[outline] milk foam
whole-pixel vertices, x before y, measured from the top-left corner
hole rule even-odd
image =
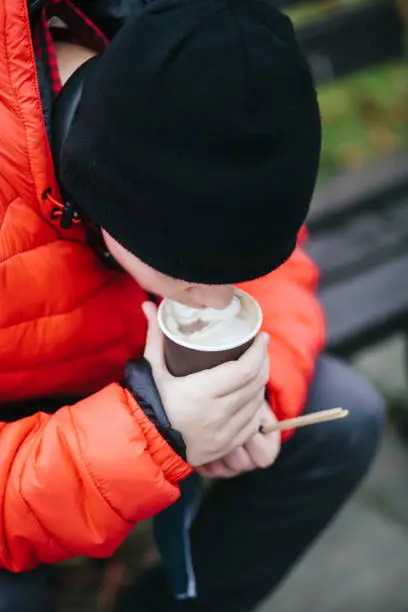
[[[250,315],[243,305],[240,297],[235,296],[229,306],[222,310],[210,308],[200,309],[192,308],[176,302],[168,302],[166,310],[166,324],[170,332],[182,340],[194,346],[219,348],[225,345],[238,344],[250,335],[253,328]]]

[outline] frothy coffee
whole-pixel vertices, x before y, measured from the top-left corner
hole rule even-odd
[[[186,306],[168,299],[164,313],[164,320],[169,332],[176,338],[192,346],[205,348],[209,347],[216,348],[243,342],[251,333],[254,327],[254,316],[243,295],[235,295],[230,305],[222,310],[210,308],[199,309]]]

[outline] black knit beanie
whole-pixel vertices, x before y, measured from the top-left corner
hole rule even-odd
[[[284,263],[295,247],[297,232],[306,218],[316,179],[321,139],[320,118],[314,85],[306,62],[299,49],[291,22],[267,0],[160,0],[150,4],[129,20],[107,49],[85,83],[80,105],[62,155],[62,184],[87,215],[142,261],[173,278],[208,284],[234,283],[262,276]]]

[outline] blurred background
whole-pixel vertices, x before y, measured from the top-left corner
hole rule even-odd
[[[296,25],[300,42],[310,61],[318,84],[323,123],[324,138],[320,174],[320,179],[324,180],[340,172],[357,169],[375,159],[390,155],[398,149],[408,147],[408,65],[404,57],[408,36],[408,0],[319,0],[315,2],[292,1],[278,3]]]
[[[408,401],[407,369],[408,287],[408,0],[283,0],[278,4],[294,21],[300,43],[308,58],[317,82],[323,123],[323,147],[319,180],[308,224],[312,236],[308,249],[322,270],[321,298],[327,313],[329,351],[350,361],[383,391],[389,404],[389,429],[379,458],[368,480],[324,536],[296,569],[292,578],[263,606],[263,612],[342,612],[349,609],[355,612],[408,612]],[[126,584],[135,580],[143,567],[153,562],[156,557],[147,524],[140,527],[109,562],[78,559],[59,567],[54,588],[61,612],[114,612],[116,596]]]

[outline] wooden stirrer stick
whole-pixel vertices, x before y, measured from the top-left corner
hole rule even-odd
[[[270,427],[262,427],[261,433],[268,434],[277,431],[282,431],[315,424],[327,421],[343,418],[349,414],[348,410],[339,407],[340,408],[336,408],[313,413],[281,421]]]

